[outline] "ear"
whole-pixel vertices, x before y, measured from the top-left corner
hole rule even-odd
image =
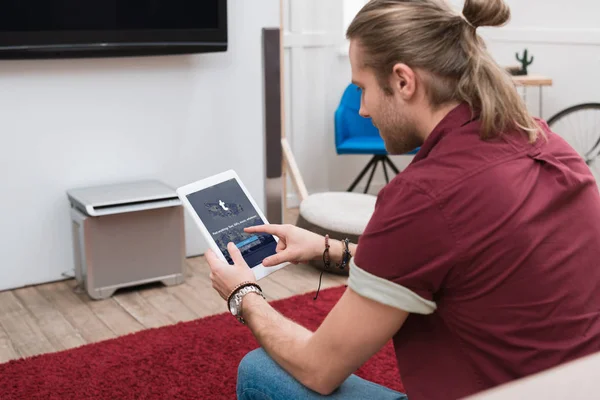
[[[391,79],[391,85],[394,90],[399,93],[404,100],[408,100],[413,97],[416,91],[417,87],[417,77],[414,70],[405,64],[399,63],[394,65],[392,74]]]

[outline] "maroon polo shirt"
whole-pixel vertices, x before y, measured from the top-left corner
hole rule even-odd
[[[480,138],[480,123],[474,119],[468,106],[463,104],[451,111],[430,134],[411,164],[379,193],[374,214],[360,240],[351,269],[349,286],[362,295],[407,310],[411,314],[393,340],[401,376],[410,399],[456,399],[537,372],[600,350],[600,197],[594,178],[579,155],[544,123],[546,137],[531,145],[523,133],[509,131],[499,139],[484,141]]]

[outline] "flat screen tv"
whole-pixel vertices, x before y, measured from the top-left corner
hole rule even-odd
[[[2,0],[0,4],[0,59],[48,58],[65,57],[105,57],[143,55],[185,54],[226,51],[228,42],[227,27],[227,0],[18,0]]]

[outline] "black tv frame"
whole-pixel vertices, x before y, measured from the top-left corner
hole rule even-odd
[[[56,32],[48,31],[26,32],[0,32],[0,60],[62,58],[115,57],[147,56],[221,52],[227,51],[228,41],[227,0],[219,0],[218,5],[219,22],[217,29],[183,30],[91,31],[66,31]],[[196,40],[199,36],[203,40]],[[160,40],[155,39],[160,36]]]

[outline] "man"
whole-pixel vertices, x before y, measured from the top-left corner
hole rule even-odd
[[[411,400],[460,398],[600,350],[600,196],[591,173],[579,155],[541,121],[531,118],[507,75],[490,57],[476,33],[477,26],[496,26],[505,23],[511,14],[502,0],[466,0],[463,16],[457,15],[441,0],[373,0],[364,7],[348,29],[352,78],[362,91],[361,115],[372,118],[391,154],[401,154],[420,145],[413,162],[379,193],[375,211],[357,246],[351,245],[349,288],[314,334],[280,315],[257,293],[249,293],[242,298],[242,316],[262,347],[246,356],[238,371],[238,397],[244,399],[319,398],[322,394],[337,398],[402,399],[406,396],[355,377],[352,373],[389,341],[393,340],[403,383]],[[321,258],[325,248],[324,238],[292,226],[262,226],[251,228],[247,232],[268,232],[281,238],[277,254],[264,261],[264,265]],[[255,279],[234,245],[229,246],[235,265],[220,262],[213,253],[207,253],[214,288],[225,298],[242,282]],[[329,242],[332,262],[340,262],[345,251],[341,242]]]

